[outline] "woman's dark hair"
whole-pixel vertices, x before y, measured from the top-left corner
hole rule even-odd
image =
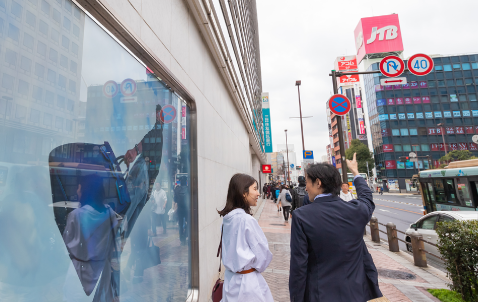
[[[316,164],[313,164],[308,167],[306,171],[307,176],[314,184],[318,178],[321,182],[321,187],[324,189],[323,193],[331,193],[337,195],[340,193],[340,189],[342,184],[341,176],[337,169],[333,165],[326,163],[320,163]]]
[[[79,182],[81,186],[81,199],[79,200],[82,206],[89,205],[95,208],[99,206],[103,205],[104,199],[104,193],[103,178],[96,174],[91,174],[80,177]]]
[[[230,181],[227,196],[226,205],[222,211],[218,211],[220,216],[224,216],[233,210],[239,208],[243,209],[246,213],[252,215],[250,206],[249,205],[244,197],[244,194],[248,194],[250,186],[258,182],[251,176],[246,174],[242,174],[238,173],[233,176]]]
[[[282,184],[280,190],[281,188],[281,192],[283,189],[287,189],[287,186],[283,184],[283,186]]]

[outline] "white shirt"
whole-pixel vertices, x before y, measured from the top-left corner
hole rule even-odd
[[[158,190],[154,190],[153,193],[152,193],[155,205],[153,207],[153,212],[157,214],[165,214],[165,209],[164,207],[167,201],[167,196],[165,191],[161,188]]]
[[[348,202],[354,199],[354,198],[351,192],[350,191],[346,194],[342,191],[340,191],[340,198],[345,201]]]
[[[243,209],[235,209],[227,214],[223,220],[222,255],[222,261],[226,269],[224,280],[222,302],[275,302],[266,281],[260,273],[266,269],[272,260],[272,254],[269,249],[268,241],[258,223],[252,216],[247,214]],[[256,268],[254,272],[242,275],[236,272]]]

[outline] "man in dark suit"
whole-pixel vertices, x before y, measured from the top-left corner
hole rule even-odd
[[[347,160],[347,165],[353,174],[358,198],[347,202],[340,199],[338,195],[342,181],[338,170],[330,164],[321,163],[310,166],[306,171],[307,182],[306,186],[311,204],[294,211],[291,234],[291,255],[289,284],[290,298],[292,302],[364,302],[382,296],[378,284],[378,276],[375,266],[363,240],[363,231],[372,214],[375,207],[371,191],[368,187],[366,182],[359,174],[355,153],[352,161]]]

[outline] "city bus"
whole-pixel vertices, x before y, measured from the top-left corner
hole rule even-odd
[[[478,195],[478,159],[461,161],[450,163],[447,167],[440,169],[435,169],[420,171],[418,179],[421,189],[422,194],[423,210],[424,215],[436,211],[477,211]]]

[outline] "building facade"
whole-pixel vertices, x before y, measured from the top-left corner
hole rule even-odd
[[[236,173],[249,173],[262,185],[266,180],[260,169],[266,161],[261,95],[262,89],[256,2],[190,1],[68,0],[1,0],[0,5],[0,235],[3,241],[0,250],[0,300],[19,301],[144,301],[208,301],[218,272],[209,268],[220,265],[214,249],[219,242],[222,219],[216,212],[224,207],[229,180]]]
[[[472,136],[476,134],[478,129],[478,108],[477,95],[478,75],[478,54],[468,54],[464,55],[439,56],[432,56],[434,63],[434,70],[426,76],[416,76],[406,71],[402,76],[406,77],[408,83],[404,85],[386,86],[380,86],[380,79],[384,77],[379,73],[364,75],[364,82],[373,147],[379,181],[385,183],[392,189],[409,190],[412,176],[419,170],[439,166],[438,160],[445,154],[445,147],[447,151],[458,150],[469,150],[478,157],[478,148],[472,141]],[[398,160],[400,156],[408,156],[410,152],[414,152],[419,156],[418,163],[403,163]],[[378,63],[373,63],[367,70],[378,70]]]

